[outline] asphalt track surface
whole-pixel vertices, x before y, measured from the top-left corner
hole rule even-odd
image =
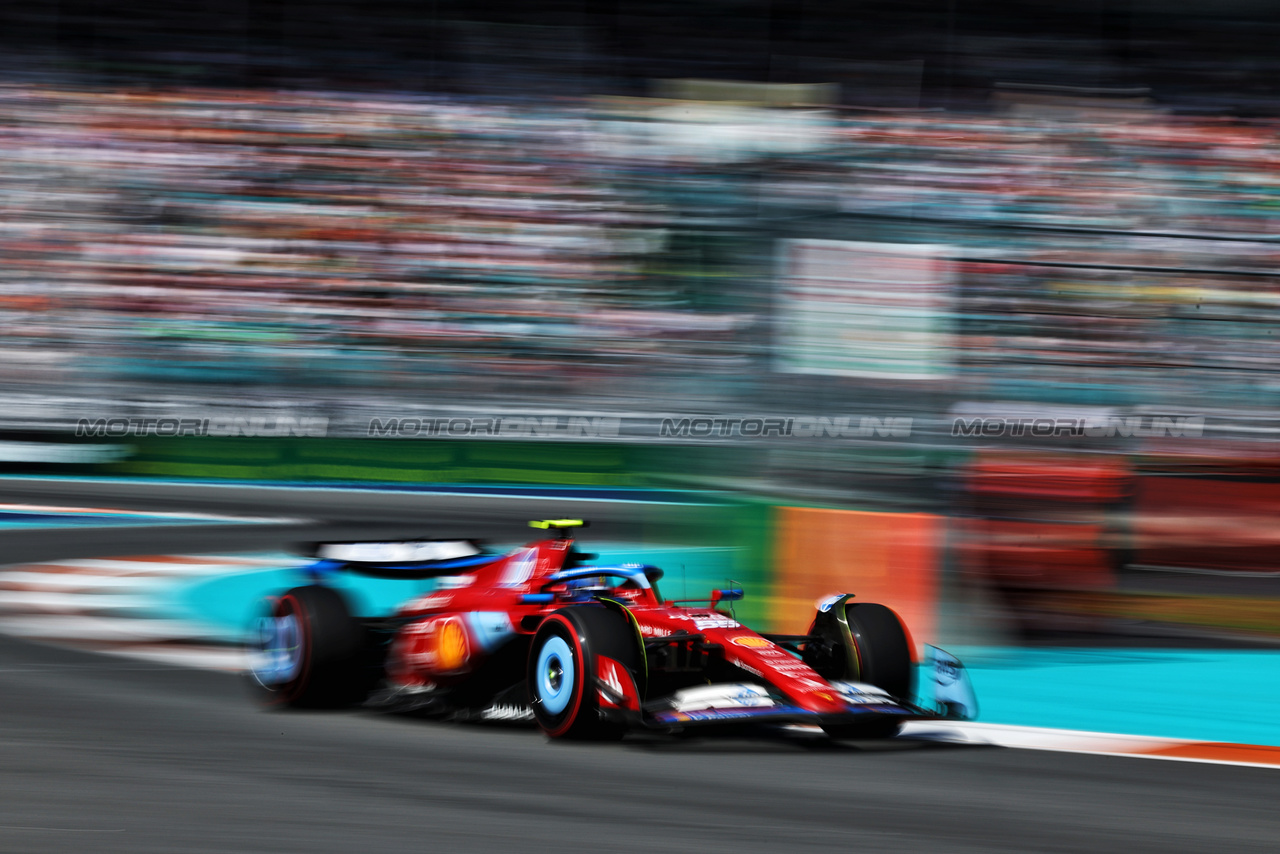
[[[257,709],[241,678],[52,648],[0,637],[0,852],[513,851],[795,852],[799,851],[1074,852],[1276,851],[1280,838],[1275,802],[1280,776],[1266,769],[906,741],[836,744],[815,736],[742,739],[635,737],[610,745],[551,743],[532,729],[450,724],[367,712],[299,713]],[[18,551],[39,555],[5,561],[81,556],[86,548],[116,554],[208,548],[224,552],[248,539],[250,549],[314,533],[314,526],[298,525],[278,530],[244,528],[26,532]],[[335,521],[339,513],[319,527],[358,534],[366,525]],[[1,545],[16,532],[0,532]]]

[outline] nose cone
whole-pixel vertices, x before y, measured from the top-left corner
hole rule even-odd
[[[820,714],[832,714],[847,711],[847,706],[833,687],[821,686],[816,686],[811,688],[804,687],[800,690],[793,690],[789,692],[798,706],[808,711]]]
[[[730,662],[750,671],[762,674],[775,688],[782,691],[797,707],[819,714],[843,713],[847,708],[836,689],[828,684],[826,680],[795,655],[769,640],[746,630],[736,628],[718,633],[716,640],[723,643]]]

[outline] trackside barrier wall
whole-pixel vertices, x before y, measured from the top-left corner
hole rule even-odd
[[[942,516],[916,513],[884,513],[800,507],[776,507],[774,514],[774,594],[770,607],[770,624],[776,632],[803,633],[812,619],[816,600],[835,592],[854,593],[857,601],[878,602],[897,611],[911,631],[919,655],[921,643],[936,640],[940,560],[944,528]]]
[[[499,483],[615,487],[672,486],[675,480],[749,468],[752,450],[730,447],[653,446],[644,444],[541,441],[414,439],[267,437],[145,437],[127,439],[128,458],[92,467],[94,473],[129,476],[284,481],[369,481],[393,483]]]

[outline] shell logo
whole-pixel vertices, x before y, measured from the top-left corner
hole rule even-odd
[[[737,637],[732,639],[733,644],[749,648],[763,648],[773,646],[772,642],[762,637],[749,635]]]
[[[465,663],[468,657],[468,644],[465,631],[459,622],[455,620],[449,620],[440,625],[436,642],[437,660],[437,667],[444,672],[458,669]]]

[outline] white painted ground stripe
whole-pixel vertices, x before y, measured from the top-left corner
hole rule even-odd
[[[110,568],[84,569],[53,565],[28,565],[15,567],[12,571],[0,572],[0,589],[21,590],[72,590],[153,589],[166,584],[166,579],[182,577],[212,577],[236,574],[257,569],[284,568],[288,565],[283,560],[254,566],[219,564],[183,564],[166,569],[150,563],[145,570],[133,569],[138,565],[122,566],[114,570]]]
[[[1204,741],[971,722],[930,721],[909,723],[903,729],[904,735],[958,743],[981,744],[1013,748],[1196,762],[1266,768],[1280,768],[1280,748],[1258,745],[1223,745]],[[1230,755],[1237,755],[1242,758],[1222,758]]]
[[[88,642],[78,639],[37,639],[46,642],[55,642],[60,646],[102,654],[167,664],[178,667],[241,674],[247,673],[247,654],[238,647],[193,643],[177,642],[123,641],[106,647],[101,642]]]
[[[215,633],[181,621],[154,619],[58,613],[28,614],[0,617],[0,631],[18,636],[57,642],[62,640],[116,642],[121,641],[136,641],[217,640]]]
[[[157,556],[153,558],[78,560],[20,566],[9,572],[0,572],[0,611],[15,613],[51,613],[78,614],[145,610],[156,605],[156,600],[145,597],[161,592],[166,585],[166,578],[217,576],[282,565],[287,560],[269,558]]]
[[[140,589],[151,589],[164,584],[164,577],[153,574],[147,575],[130,574],[114,575],[90,575],[30,572],[0,573],[0,590],[84,591],[126,591]]]
[[[39,591],[0,591],[0,612],[21,614],[34,612],[41,613],[84,614],[128,610],[143,612],[155,606],[155,599],[146,596],[113,594],[103,595]]]
[[[110,557],[59,560],[54,565],[73,567],[93,567],[101,564],[122,563],[135,564],[143,566],[196,565],[242,565],[251,566],[272,564],[282,559],[296,560],[301,559],[294,555],[283,552],[259,557],[248,555],[222,555],[212,554],[190,555],[126,555]]]
[[[167,512],[134,511],[117,508],[93,507],[86,507],[0,502],[0,512],[15,512],[57,515],[93,515],[114,516],[123,518],[136,517],[141,518],[154,517],[161,518],[179,516],[198,518],[207,514],[182,514]]]
[[[71,560],[14,567],[12,571],[0,572],[0,631],[33,639],[81,646],[124,655],[125,647],[144,645],[151,651],[139,654],[140,658],[160,655],[155,648],[163,647],[163,660],[199,667],[212,666],[227,670],[228,662],[240,659],[229,655],[225,647],[208,645],[222,640],[215,629],[201,627],[178,620],[153,617],[172,581],[184,577],[216,576],[286,565],[289,557],[254,557],[222,555],[188,556],[160,555],[110,559]]]
[[[1133,750],[1166,746],[1174,741],[1166,738],[1120,735],[1094,732],[969,722],[931,722],[909,723],[909,732],[914,735],[924,735],[936,731],[940,738],[957,742],[1037,749],[1052,749],[1123,753]]]
[[[224,576],[262,569],[284,568],[302,561],[288,554],[262,556],[230,555],[136,555],[117,558],[82,559],[13,566],[10,571],[0,572],[0,631],[30,639],[132,658],[201,669],[236,672],[244,671],[247,661],[242,650],[225,644],[222,630],[197,626],[181,620],[153,618],[166,590],[180,578]]]
[[[191,668],[226,672],[243,673],[247,671],[247,656],[241,649],[231,647],[201,646],[196,645],[178,646],[138,644],[120,647],[110,650],[112,654],[127,657]]]
[[[704,507],[713,505],[692,500],[672,501],[656,501],[642,498],[604,497],[579,495],[552,495],[499,491],[449,491],[359,487],[330,485],[323,482],[309,483],[212,483],[200,483],[200,489],[204,491],[235,490],[258,492],[277,492],[318,491],[347,494],[354,497],[368,494],[423,497],[497,498],[562,504],[567,501],[621,505],[634,504],[659,506]],[[76,483],[91,484],[138,486],[138,482],[126,478],[76,477]],[[54,483],[61,485],[60,481],[34,476],[2,476],[0,482],[11,482],[19,486],[25,483]],[[190,481],[159,479],[147,479],[141,486],[179,487],[186,488],[193,486]],[[633,491],[643,493],[649,490],[635,489]]]
[[[292,517],[275,517],[241,516],[202,513],[134,511],[111,508],[78,507],[51,505],[0,503],[0,521],[4,511],[56,515],[80,515],[119,519],[135,519],[142,521],[149,519],[167,519],[190,520],[196,522],[210,521],[236,523],[297,524],[308,522],[312,520]]]
[[[27,566],[32,567],[39,566],[50,567],[52,571],[116,574],[160,574],[164,575],[187,574],[214,569],[240,569],[276,566],[282,561],[266,559],[253,561],[220,559],[212,557],[206,560],[194,561],[184,558],[167,561],[150,561],[123,559],[95,559],[71,560]],[[298,558],[299,563],[305,559]]]

